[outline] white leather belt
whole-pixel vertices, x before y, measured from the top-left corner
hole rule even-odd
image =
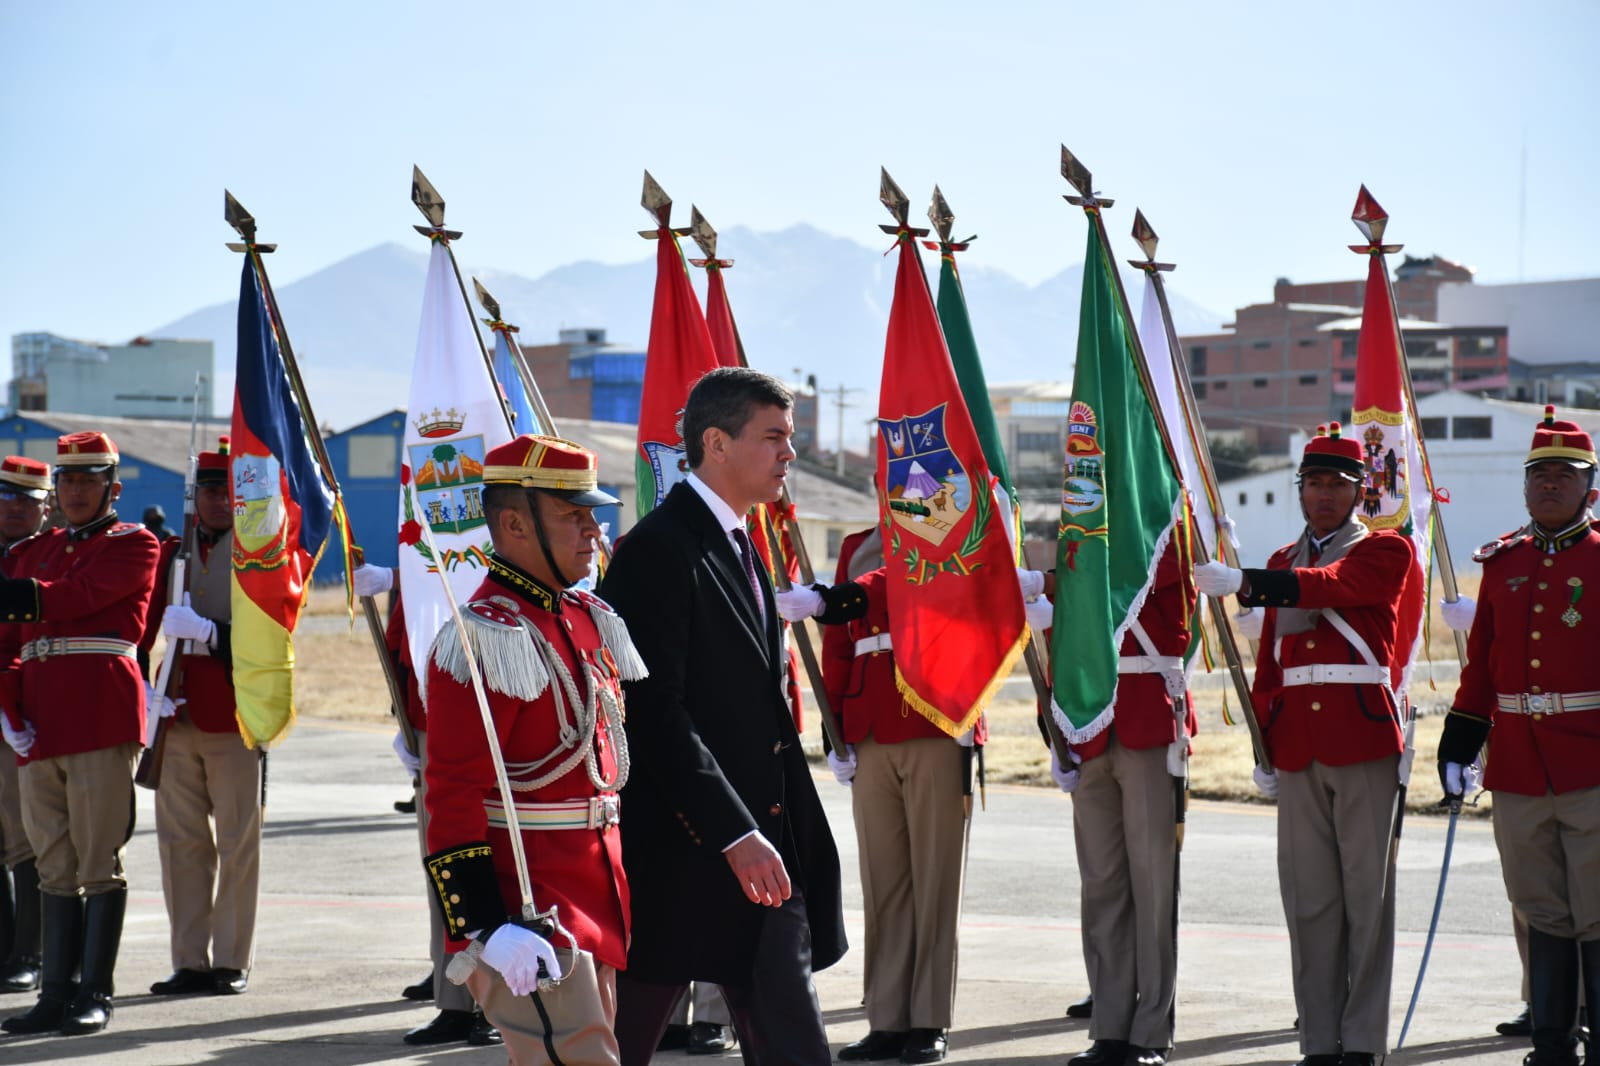
[[[1118,674],[1182,673],[1185,667],[1182,658],[1174,656],[1120,656],[1118,662]]]
[[[1385,667],[1373,665],[1312,664],[1288,668],[1283,671],[1282,683],[1285,687],[1330,684],[1368,684],[1389,685],[1389,671]]]
[[[854,655],[858,657],[876,652],[892,650],[892,643],[891,634],[887,632],[856,640],[854,648]]]
[[[1498,710],[1507,713],[1533,715],[1556,714],[1583,711],[1600,710],[1600,690],[1574,693],[1508,694],[1497,694]]]
[[[549,802],[520,802],[515,804],[518,827],[523,831],[581,829],[594,829],[617,825],[620,820],[620,803],[617,795],[603,795],[583,799]],[[484,805],[490,825],[508,829],[508,820],[502,803],[498,800],[486,799]]]
[[[23,662],[34,660],[42,661],[54,656],[93,654],[118,656],[136,658],[136,645],[130,642],[112,638],[67,638],[39,638],[22,644],[20,657]]]

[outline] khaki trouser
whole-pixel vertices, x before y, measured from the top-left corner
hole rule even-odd
[[[1534,797],[1499,791],[1494,794],[1493,822],[1508,896],[1530,926],[1554,937],[1584,941],[1600,939],[1600,786],[1558,795],[1551,793]]]
[[[856,745],[857,769],[852,788],[852,805],[858,838],[865,924],[864,979],[867,1017],[872,1030],[905,1031],[912,1028],[951,1028],[957,976],[957,948],[968,826],[962,794],[963,748],[947,738],[919,738],[885,746],[869,738]]]
[[[31,762],[20,768],[23,818],[27,835],[35,854],[41,892],[60,896],[95,895],[126,888],[122,854],[134,828],[135,813],[132,778],[139,745],[129,742],[112,747]]]
[[[1173,1046],[1176,967],[1175,918],[1177,905],[1176,780],[1167,770],[1167,746],[1144,750],[1127,750],[1112,737],[1103,754],[1084,763],[1073,795],[1073,824],[1082,889],[1081,915],[1083,952],[1094,998],[1090,1038],[1126,1041],[1143,1048],[1163,1050]]]
[[[434,1003],[439,1010],[471,1011],[474,1006],[473,997],[465,985],[459,985],[445,979],[445,969],[450,957],[445,950],[445,934],[442,907],[432,884],[425,879],[425,894],[428,900],[429,918],[429,952],[433,967]],[[427,756],[426,731],[415,733],[421,767],[418,773],[415,797],[419,841],[423,858],[428,855],[427,832],[429,821],[426,804],[427,793],[426,776]]]
[[[249,971],[253,961],[253,943],[258,897],[262,816],[260,790],[260,752],[247,748],[238,733],[205,733],[186,718],[178,717],[168,721],[161,781],[155,797],[156,829],[164,895],[171,928],[171,960],[174,968],[205,971],[215,967]]]
[[[511,1066],[545,1066],[558,1061],[566,1066],[619,1066],[620,1056],[614,1030],[616,1011],[616,969],[595,962],[589,954],[574,956],[565,950],[558,951],[563,965],[571,970],[565,981],[551,989],[524,996],[513,995],[498,972],[480,962],[464,982],[472,997],[480,1003],[489,1022],[501,1033]],[[551,1045],[555,1051],[554,1059],[548,1052]]]
[[[1300,1049],[1305,1054],[1367,1053],[1386,1054],[1394,943],[1394,879],[1389,843],[1397,788],[1397,754],[1338,768],[1313,763],[1304,771],[1278,771],[1278,870],[1284,909],[1290,934],[1294,991],[1300,1018]]]
[[[718,985],[709,982],[697,981],[691,983],[669,1020],[669,1024],[688,1025],[691,1021],[723,1026],[731,1026],[731,1016],[726,1002]]]
[[[11,868],[33,859],[33,851],[28,841],[22,817],[19,769],[14,752],[0,741],[0,865]]]

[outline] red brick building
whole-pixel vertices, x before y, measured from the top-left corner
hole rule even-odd
[[[1275,286],[1272,302],[1237,309],[1235,321],[1218,334],[1180,337],[1203,422],[1209,432],[1239,432],[1265,453],[1285,451],[1290,433],[1333,419],[1348,420],[1355,379],[1356,345],[1365,293],[1365,280],[1296,284],[1280,277]],[[1472,270],[1439,257],[1407,258],[1395,272],[1394,293],[1414,383],[1419,396],[1450,387],[1503,397],[1510,366],[1505,326],[1443,326],[1437,322],[1439,286],[1447,282],[1472,282]]]

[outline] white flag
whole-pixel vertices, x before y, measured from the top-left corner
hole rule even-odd
[[[399,571],[410,647],[419,680],[425,677],[427,655],[438,630],[451,620],[438,573],[446,574],[458,603],[465,603],[486,575],[491,542],[482,502],[484,454],[511,439],[497,385],[487,367],[446,246],[435,242],[431,252],[412,376],[401,476]],[[439,556],[429,550],[419,526],[427,521]]]

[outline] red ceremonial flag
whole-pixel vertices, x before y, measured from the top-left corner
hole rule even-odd
[[[657,275],[638,430],[636,455],[637,495],[637,516],[642,517],[660,503],[672,486],[688,477],[688,470],[683,438],[682,414],[689,391],[701,376],[719,365],[707,325],[688,275],[687,266],[676,236],[666,225],[658,228]]]
[[[971,728],[1020,655],[1026,638],[1023,604],[1003,514],[996,505],[991,476],[949,356],[913,235],[903,225],[897,237],[900,255],[887,334],[878,419],[877,484],[885,546],[888,606],[898,688],[909,704],[953,737]]]

